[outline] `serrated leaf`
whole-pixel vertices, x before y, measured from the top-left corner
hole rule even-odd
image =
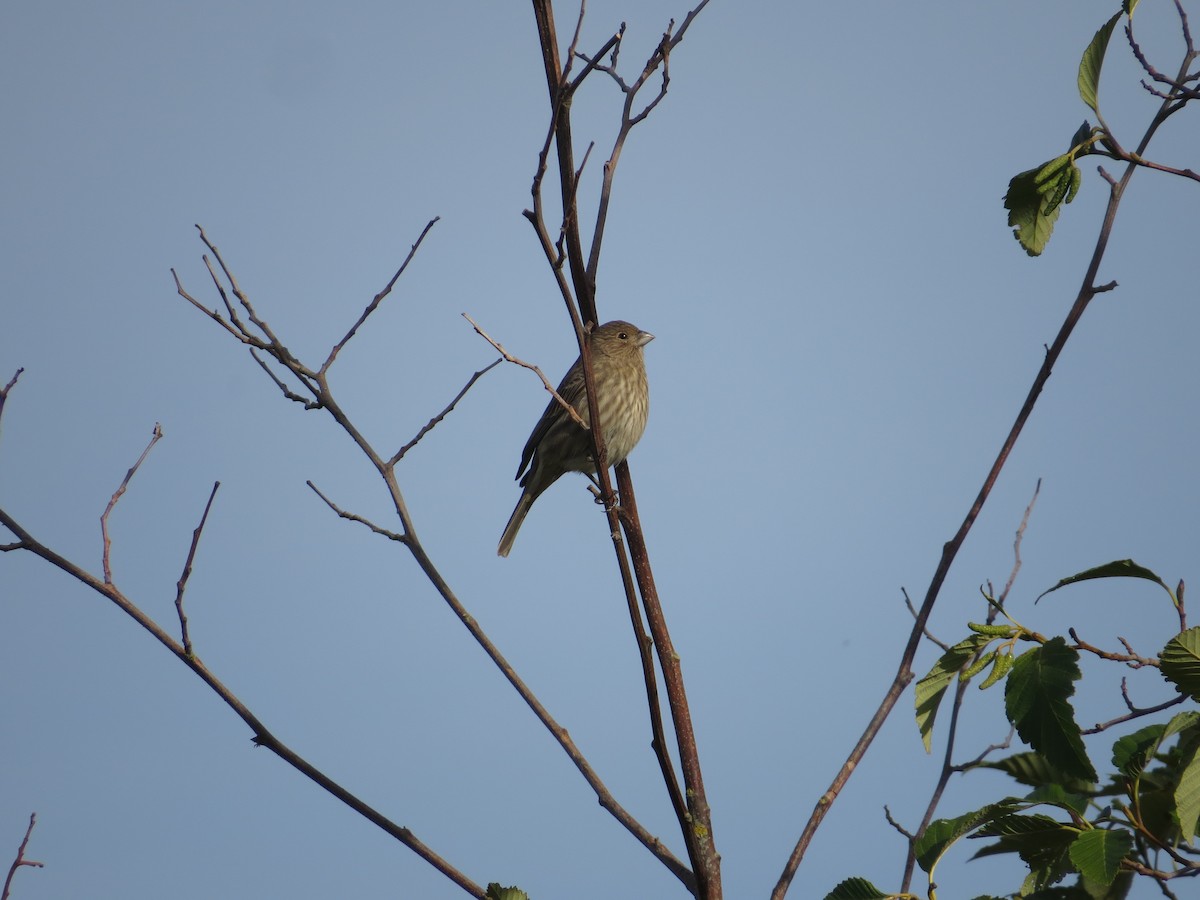
[[[1177,635],[1169,641],[1160,653],[1160,669],[1163,676],[1181,692],[1200,702],[1200,626],[1194,626]]]
[[[1038,595],[1035,602],[1040,601],[1041,598],[1066,586],[1084,581],[1103,578],[1137,578],[1151,581],[1161,586],[1171,595],[1170,589],[1156,573],[1138,564],[1131,559],[1113,561],[1084,571],[1060,580],[1057,584]]]
[[[1120,863],[1131,851],[1133,844],[1131,836],[1124,830],[1088,830],[1079,835],[1072,844],[1069,851],[1070,858],[1081,874],[1106,886],[1112,884],[1120,870]]]
[[[980,830],[974,837],[999,837],[998,841],[976,854],[976,858],[1015,851],[1030,868],[1034,885],[1040,889],[1059,880],[1070,868],[1068,850],[1078,832],[1074,827],[1043,815],[1012,815],[1002,818]]]
[[[990,644],[991,638],[984,635],[973,634],[945,652],[930,671],[918,681],[914,689],[917,723],[926,752],[931,751],[931,736],[939,706],[947,688],[955,676],[975,653]]]
[[[1122,773],[1131,778],[1137,778],[1150,762],[1163,738],[1165,728],[1164,724],[1155,724],[1143,728],[1131,734],[1120,737],[1113,745],[1113,763]]]
[[[1062,784],[1055,783],[1041,786],[1036,788],[1026,796],[1026,802],[1056,806],[1082,816],[1087,810],[1089,803],[1088,797],[1082,794],[1068,791]]]
[[[1180,761],[1180,775],[1174,796],[1181,836],[1185,842],[1190,843],[1197,831],[1197,827],[1200,822],[1200,744],[1194,743],[1183,755]]]
[[[503,887],[498,883],[489,883],[486,894],[487,900],[529,900],[528,895],[516,887]]]
[[[1020,752],[1005,758],[978,764],[982,768],[991,768],[1004,772],[1018,782],[1035,788],[1050,785],[1061,785],[1073,793],[1084,793],[1092,784],[1081,779],[1074,779],[1067,776],[1040,754],[1035,752]]]
[[[1005,699],[1007,715],[1024,741],[1067,775],[1093,782],[1097,779],[1095,770],[1088,758],[1069,698],[1074,694],[1074,681],[1079,680],[1078,654],[1059,636],[1017,657],[1006,682]]]
[[[1098,102],[1097,95],[1101,70],[1107,47],[1113,30],[1123,13],[1116,13],[1098,30],[1084,52],[1080,62],[1078,76],[1078,87],[1081,98],[1089,107],[1098,113]]]
[[[1020,801],[1013,798],[1008,798],[1002,801],[994,803],[952,819],[942,819],[934,820],[916,842],[913,849],[918,865],[932,877],[933,871],[942,856],[957,840],[978,828],[1000,817],[1009,815],[1020,805]]]
[[[1037,169],[1030,169],[1011,178],[1004,200],[1004,206],[1009,212],[1007,221],[1014,235],[1029,256],[1039,256],[1048,242],[1061,208],[1057,207],[1047,212],[1043,211],[1043,197],[1036,182]]]
[[[875,887],[872,883],[862,877],[852,877],[843,881],[825,896],[824,900],[885,900],[893,895],[888,894]]]
[[[1145,769],[1154,759],[1163,744],[1171,738],[1187,730],[1195,728],[1200,719],[1200,713],[1189,711],[1175,715],[1168,723],[1150,725],[1117,739],[1113,746],[1113,765],[1129,778],[1140,778]]]

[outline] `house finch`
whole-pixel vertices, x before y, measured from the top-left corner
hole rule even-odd
[[[624,460],[640,439],[647,423],[649,398],[643,348],[654,336],[625,321],[612,321],[595,329],[590,338],[590,351],[608,463],[614,465]],[[519,529],[535,500],[565,472],[595,473],[596,467],[592,455],[592,440],[588,431],[578,425],[556,399],[552,398],[524,447],[517,475],[524,490],[507,524],[498,547],[498,555],[508,557]],[[582,363],[577,359],[558,387],[558,394],[579,413],[584,422],[589,422],[589,410]]]

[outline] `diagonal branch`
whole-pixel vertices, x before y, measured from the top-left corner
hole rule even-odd
[[[183,602],[185,590],[192,571],[193,564],[198,545],[216,494],[220,486],[219,480],[214,485],[204,509],[200,522],[194,532],[181,577],[177,583],[177,591],[175,603],[181,631],[181,639],[184,651],[188,656],[192,656],[192,647],[188,630],[188,621],[183,609]]]
[[[154,446],[164,436],[160,424],[156,423],[151,439],[136,462],[127,472],[123,480],[110,499],[100,520],[102,536],[102,562],[105,584],[111,585],[113,582],[111,568],[111,541],[108,528],[108,519],[113,510],[127,489],[130,482]]]
[[[912,663],[924,629],[950,568],[990,494],[1068,340],[1094,297],[1110,287],[1097,285],[1096,280],[1123,194],[1138,165],[1130,160],[1119,180],[1111,179],[1109,197],[1097,241],[1077,295],[1043,361],[1016,418],[963,521],[954,535],[943,547],[940,559],[901,657],[896,674],[863,732],[828,789],[819,799],[794,848],[772,893],[772,900],[783,900],[814,835],[913,677]],[[1168,97],[1163,102],[1139,143],[1135,155],[1141,156],[1159,128],[1172,113],[1175,97]],[[1182,80],[1191,61],[1190,53],[1183,66],[1178,80]]]
[[[1,507],[0,522],[17,536],[25,549],[69,575],[109,600],[149,633],[216,693],[253,732],[253,743],[269,750],[348,806],[403,844],[468,893],[480,900],[486,900],[484,889],[477,885],[416,837],[411,830],[393,822],[319,770],[273,735],[255,714],[195,656],[186,652],[184,646],[173,639],[109,580],[101,580],[38,541]]]
[[[426,225],[415,242],[411,246],[410,251],[394,275],[382,290],[372,299],[358,319],[345,335],[331,350],[328,356],[318,371],[322,374],[327,372],[344,346],[353,338],[357,331],[390,293],[395,284],[403,274],[416,254],[426,236],[435,224],[440,220],[440,216],[435,216]]]
[[[394,466],[428,433],[448,415],[455,408],[458,403],[481,377],[498,365],[503,360],[497,359],[481,370],[476,371],[450,403],[424,426],[420,430],[415,437],[402,447],[386,462],[390,466]]]

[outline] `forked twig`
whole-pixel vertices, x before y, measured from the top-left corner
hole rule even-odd
[[[10,868],[0,895],[0,900],[8,900],[13,879],[18,869],[24,866],[28,867],[43,868],[45,863],[25,859],[24,855],[36,822],[36,812],[31,813],[29,824],[16,856]],[[9,383],[8,388],[12,386],[15,381]]]
[[[566,402],[537,366],[524,361],[511,355],[505,348],[492,338],[466,313],[462,313],[463,317],[471,324],[475,331],[497,350],[504,360],[534,372],[540,379],[545,388],[576,423],[586,430],[588,426],[572,405]]]

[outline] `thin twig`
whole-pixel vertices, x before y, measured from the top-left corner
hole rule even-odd
[[[185,590],[192,571],[193,564],[199,541],[204,528],[216,494],[221,482],[217,481],[214,485],[204,509],[200,522],[194,532],[182,573],[177,585],[177,593],[175,603],[181,631],[181,639],[184,650],[188,657],[192,655],[192,647],[189,634],[187,618],[183,608],[183,602]]]
[[[435,216],[426,225],[415,242],[411,246],[410,251],[396,272],[382,290],[372,299],[358,319],[341,340],[335,344],[319,371],[322,375],[327,372],[344,346],[353,338],[357,331],[390,293],[416,254],[426,236],[435,224],[440,220],[440,216]]]
[[[31,813],[29,824],[16,856],[9,870],[3,889],[0,893],[0,900],[8,900],[13,879],[18,869],[23,866],[40,868],[44,868],[44,863],[37,861],[24,859],[24,855],[36,822],[36,812]],[[15,383],[15,379],[9,384],[8,389]]]
[[[538,367],[513,356],[501,345],[487,334],[467,313],[460,314],[471,324],[475,331],[497,350],[505,360],[534,372],[541,380],[545,388],[576,423],[586,430],[588,426],[573,406],[565,401]]]
[[[393,822],[319,770],[273,735],[255,714],[195,656],[189,656],[178,642],[112,583],[101,580],[42,544],[1,507],[0,522],[17,536],[30,552],[66,573],[111,601],[200,678],[251,730],[254,743],[269,750],[346,805],[403,844],[473,897],[486,900],[485,890],[473,882],[425,844],[409,829]]]
[[[923,630],[923,634],[925,638],[945,652],[950,649],[950,645],[934,636],[927,626]],[[902,595],[904,599],[906,607],[915,620],[917,617],[917,610],[911,600],[905,587],[901,587]]]
[[[24,371],[24,367],[19,367],[13,376],[3,389],[0,389],[0,416],[2,416],[5,403],[10,392],[15,386]]]
[[[395,476],[395,467],[390,467],[353,423],[331,392],[326,373],[314,372],[294,357],[272,333],[270,345],[264,347],[282,366],[305,384],[319,404],[351,438],[383,480],[397,516],[403,527],[402,534],[378,528],[378,533],[405,544],[425,576],[477,642],[559,744],[596,794],[599,803],[689,889],[695,891],[695,878],[687,867],[656,837],[619,804],[563,727],[550,714],[454,593],[416,538],[406,503]],[[461,886],[460,875],[420,842],[409,843],[412,834],[402,835],[392,831],[385,819],[346,798],[351,796],[333,782],[310,774],[323,787],[400,840]],[[364,520],[359,520],[368,527],[379,528]],[[341,511],[330,504],[340,516]]]
[[[109,585],[113,583],[110,558],[111,552],[111,541],[108,529],[108,520],[112,511],[125,492],[131,480],[154,446],[164,435],[160,424],[156,423],[150,440],[140,457],[127,472],[119,487],[112,496],[101,518],[102,543],[103,547],[102,560],[105,584]]]
[[[357,522],[367,527],[373,532],[394,541],[401,543],[407,543],[405,536],[383,528],[363,517],[343,510],[325,495],[312,481],[308,479],[306,483],[329,507],[333,511],[340,517],[347,520]]]
[[[1105,651],[1079,638],[1075,628],[1068,628],[1068,633],[1074,642],[1073,648],[1094,654],[1100,658],[1112,661],[1122,662],[1134,669],[1146,667],[1153,667],[1158,668],[1160,664],[1158,659],[1145,657],[1135,653],[1124,638],[1118,637],[1128,652],[1122,654]]]
[[[1129,697],[1126,681],[1123,677],[1121,691],[1125,703],[1130,711],[1126,714],[1096,725],[1090,728],[1082,730],[1081,734],[1094,734],[1102,732],[1114,726],[1165,710],[1186,701],[1187,697],[1181,694],[1169,700],[1151,707],[1145,708],[1136,707]]]
[[[430,431],[445,418],[478,380],[484,375],[503,361],[503,359],[497,359],[481,370],[476,371],[454,398],[445,408],[422,427],[415,437],[397,451],[387,462],[387,466],[394,466]]]
[[[1122,196],[1137,166],[1130,161],[1119,181],[1109,178],[1110,192],[1098,238],[1075,299],[1046,354],[1026,397],[978,493],[954,536],[943,545],[941,556],[892,681],[866,727],[827,790],[819,798],[792,851],[771,896],[773,900],[783,900],[815,833],[867,751],[914,675],[911,667],[926,624],[954,560],[983,508],[1067,342],[1097,292],[1096,277],[1107,247]],[[1165,101],[1142,137],[1136,152],[1142,155],[1158,129],[1170,114],[1169,102]]]

